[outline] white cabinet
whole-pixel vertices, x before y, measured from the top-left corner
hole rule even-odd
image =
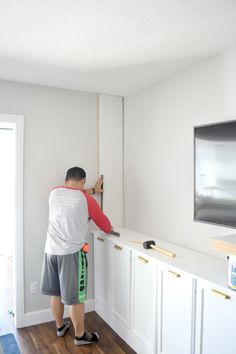
[[[94,290],[96,298],[95,305],[95,310],[97,311],[96,307],[96,303],[105,307],[106,309],[109,305],[109,297],[110,299],[109,292],[109,251],[108,242],[105,237],[99,236],[95,236],[94,241]]]
[[[236,302],[236,292],[223,286],[227,281],[227,261],[179,247],[170,248],[178,254],[173,260],[150,250],[143,250],[139,244],[132,244],[129,240],[143,240],[144,236],[134,233],[129,230],[121,229],[121,237],[107,236],[100,232],[95,232],[94,250],[95,294],[95,311],[139,354],[235,354]],[[169,245],[163,243],[163,247],[168,249]]]
[[[118,318],[121,323],[127,327],[129,327],[130,323],[130,289],[131,285],[130,274],[130,265],[131,261],[130,254],[130,250],[119,245],[111,243],[110,246],[110,252],[111,262],[110,271],[111,293],[111,308],[112,314]]]
[[[131,327],[133,335],[133,347],[138,353],[142,354],[155,353],[156,341],[156,302],[157,280],[157,265],[155,261],[137,252],[133,252],[132,259],[132,283],[131,306]]]
[[[235,354],[236,352],[235,336],[236,322],[236,294],[229,290],[222,289],[212,284],[199,281],[198,285],[197,318],[196,349],[196,354]]]
[[[107,235],[95,234],[94,241],[94,255],[95,299],[95,310],[119,335],[128,342],[127,330],[130,325],[130,300],[131,278],[131,251],[128,249],[116,243],[110,242]]]
[[[160,270],[160,277],[158,297],[159,299],[159,307],[158,305],[159,317],[158,354],[189,354],[194,353],[194,334],[195,292],[196,283],[191,276],[183,272],[170,268],[165,268]]]

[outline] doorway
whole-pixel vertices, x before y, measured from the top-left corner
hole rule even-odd
[[[0,334],[13,333],[15,328],[23,326],[24,320],[24,309],[23,256],[23,117],[21,116],[0,114],[0,276],[1,280],[0,295]]]

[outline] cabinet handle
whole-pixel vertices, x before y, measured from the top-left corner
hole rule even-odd
[[[114,248],[120,251],[122,251],[122,247],[118,246],[119,245],[115,245]]]
[[[144,263],[148,263],[149,261],[146,259],[140,256],[137,258]]]
[[[211,290],[214,295],[219,297],[225,300],[229,300],[231,297],[228,295],[217,290],[213,289],[211,289]]]
[[[102,242],[104,242],[104,239],[100,237],[97,237],[97,241],[98,240]]]
[[[168,270],[169,273],[177,278],[180,278],[182,276],[180,274],[170,270]]]

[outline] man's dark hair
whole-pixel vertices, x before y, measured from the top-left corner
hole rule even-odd
[[[82,168],[78,167],[74,167],[72,168],[71,168],[67,171],[65,180],[67,181],[69,180],[73,180],[80,181],[82,179],[86,178],[86,173]]]

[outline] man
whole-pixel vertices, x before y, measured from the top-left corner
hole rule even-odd
[[[74,343],[77,345],[90,344],[98,341],[99,336],[96,332],[90,333],[84,331],[84,301],[86,300],[87,280],[87,263],[85,247],[86,243],[86,236],[89,230],[88,225],[90,218],[94,221],[97,226],[108,234],[112,229],[111,223],[100,208],[98,204],[90,194],[95,194],[95,192],[101,192],[101,179],[96,183],[94,188],[88,189],[84,189],[86,178],[86,173],[82,168],[74,167],[67,171],[65,182],[64,186],[55,187],[51,192],[49,198],[49,222],[46,243],[41,285],[41,290],[42,294],[51,296],[50,302],[52,311],[56,322],[58,336],[63,336],[69,328],[70,322],[63,322],[64,304],[70,305],[70,316],[74,327],[75,335]]]

